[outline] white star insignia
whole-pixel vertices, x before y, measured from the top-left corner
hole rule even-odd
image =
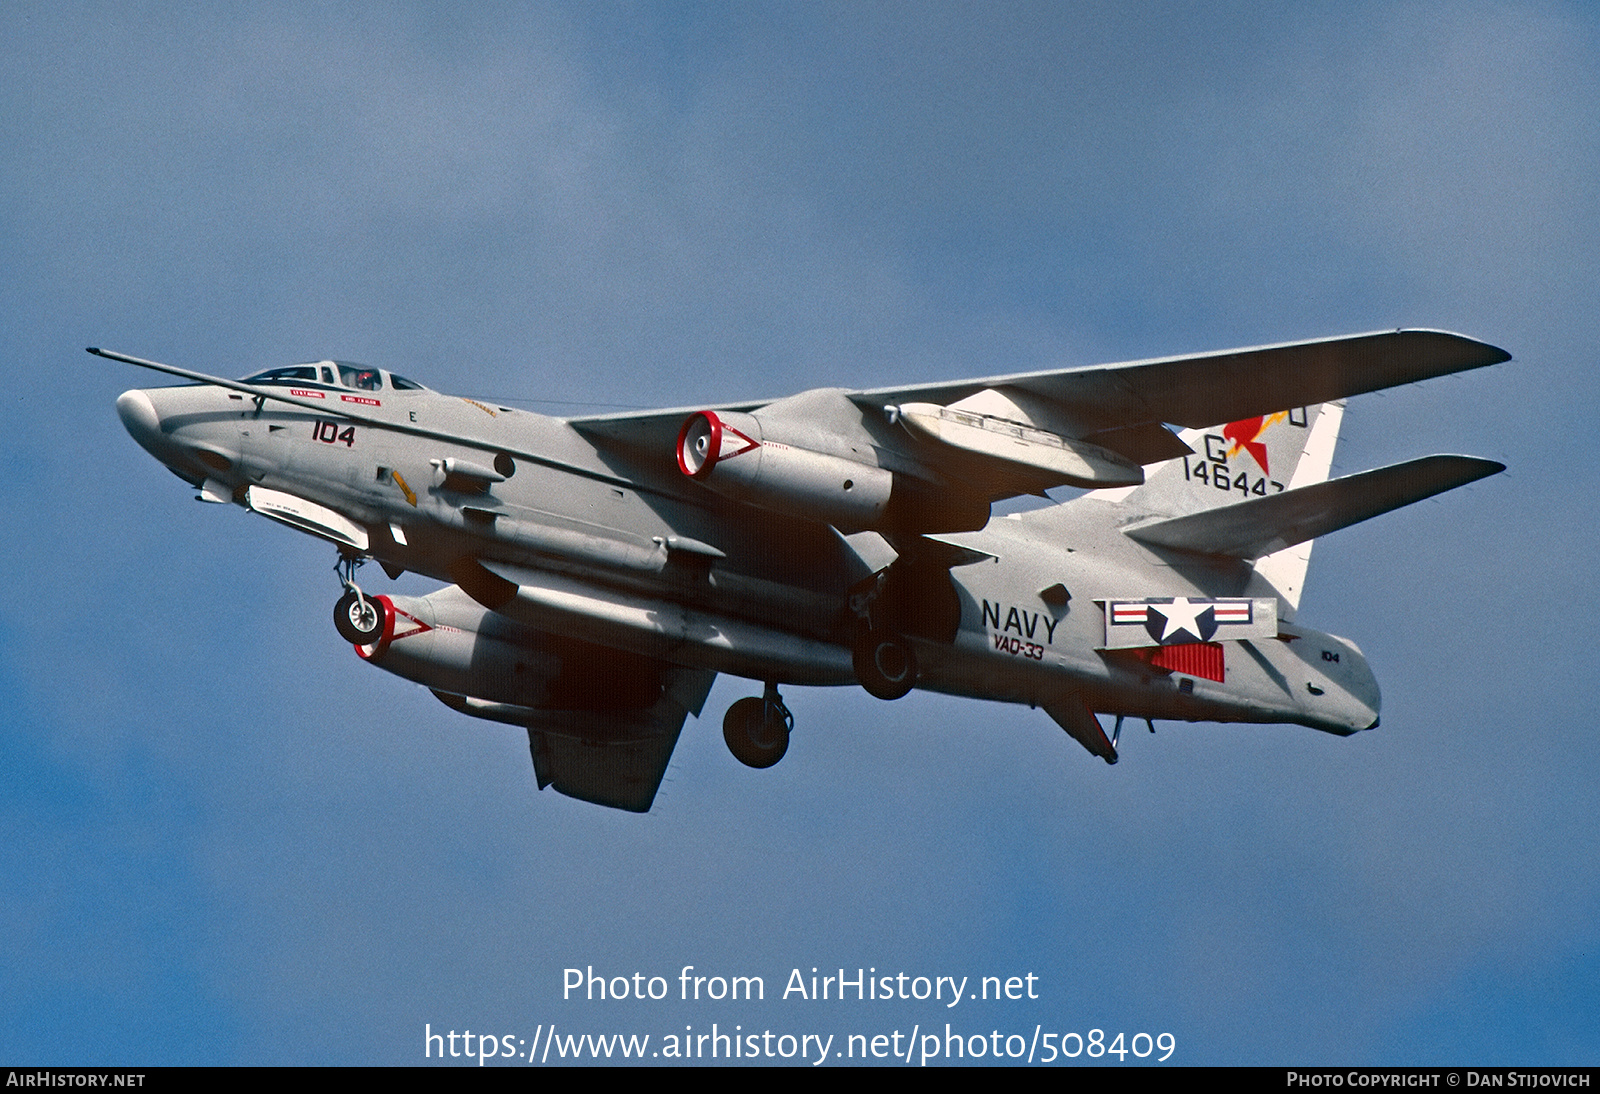
[[[1201,629],[1197,617],[1212,606],[1206,603],[1193,603],[1186,598],[1175,598],[1170,605],[1154,606],[1165,617],[1166,623],[1160,641],[1165,642],[1179,631],[1187,631],[1197,639],[1201,638]]]

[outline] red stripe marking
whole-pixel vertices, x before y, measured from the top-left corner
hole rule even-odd
[[[1224,682],[1224,653],[1221,643],[1188,643],[1154,648],[1148,660],[1153,666],[1177,673],[1204,678],[1218,682]]]

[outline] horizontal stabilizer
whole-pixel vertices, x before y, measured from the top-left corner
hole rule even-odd
[[[1180,517],[1156,521],[1124,529],[1129,537],[1150,545],[1253,560],[1505,470],[1503,463],[1460,455],[1434,455],[1370,471]]]

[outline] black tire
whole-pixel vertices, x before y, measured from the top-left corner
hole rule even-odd
[[[917,678],[917,668],[915,656],[909,642],[898,634],[877,630],[866,632],[857,643],[853,651],[853,662],[858,681],[871,695],[884,700],[896,700],[908,694],[914,688]]]
[[[356,646],[372,645],[380,640],[384,628],[384,613],[381,605],[371,598],[360,598],[353,592],[347,592],[336,604],[334,611],[334,623],[340,637]]]
[[[792,715],[783,704],[768,702],[758,697],[748,697],[737,701],[729,707],[724,717],[723,728],[725,742],[733,756],[747,766],[759,769],[769,768],[779,762],[787,752],[793,720]]]

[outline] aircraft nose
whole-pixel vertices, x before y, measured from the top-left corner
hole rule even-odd
[[[160,432],[160,419],[147,393],[142,390],[134,389],[126,391],[120,395],[116,403],[118,414],[129,433],[137,439],[142,441],[150,437],[158,436]]]
[[[133,389],[120,394],[116,404],[119,416],[129,434],[143,447],[152,451],[159,446],[162,438],[160,417],[147,393],[143,390]]]

